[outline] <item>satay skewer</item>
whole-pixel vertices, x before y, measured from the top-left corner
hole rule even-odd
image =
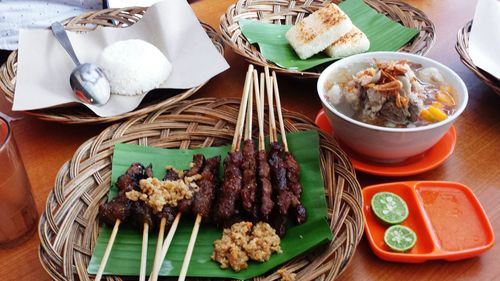
[[[103,256],[94,280],[97,281],[101,280],[105,267],[113,246],[116,236],[118,232],[121,221],[120,219],[117,219],[114,226],[109,240]]]
[[[268,113],[269,115],[269,135],[270,141],[271,143],[276,142],[277,142],[277,134],[274,111],[273,92],[273,80],[276,78],[271,77],[269,73],[269,68],[266,66],[264,70],[265,74],[265,78],[267,90],[267,95],[269,111]]]
[[[179,222],[182,215],[182,213],[178,212],[174,220],[171,225],[168,233],[162,245],[161,253],[159,261],[163,261],[165,258],[167,254],[168,250],[176,231]],[[154,263],[152,271],[150,275],[149,281],[157,281],[161,267],[162,262],[159,262],[155,264]]]
[[[146,272],[147,252],[148,240],[149,228],[149,224],[145,222],[144,221],[143,228],[143,237],[142,242],[141,257],[140,270],[139,281],[145,281]]]
[[[256,96],[257,111],[258,115],[259,137],[259,142],[258,147],[259,151],[264,150],[265,150],[265,145],[264,124],[264,115],[265,87],[266,83],[265,82],[265,77],[264,73],[260,73],[260,88],[259,92]]]
[[[276,98],[276,104],[277,112],[279,123],[281,135],[282,140],[285,152],[289,152],[288,147],[288,146],[284,124],[283,116],[281,107],[280,96],[275,72],[274,71],[272,72],[273,84],[274,94]]]
[[[285,154],[285,165],[288,189],[294,196],[290,196],[292,202],[291,203],[293,207],[294,215],[296,223],[300,224],[304,223],[307,217],[307,212],[305,208],[300,201],[302,191],[302,187],[299,178],[300,168],[293,154],[289,151],[281,106],[279,90],[275,72],[273,70],[272,76],[274,80],[273,81],[274,92],[276,99],[276,104],[279,122],[281,136],[284,148]]]
[[[246,115],[247,103],[249,94],[252,87],[253,65],[249,65],[245,80],[242,99],[241,102],[239,112],[232,144],[231,148],[231,152],[239,151],[241,143],[243,132],[243,125],[245,120]],[[179,276],[178,281],[184,281],[186,277],[195,243],[196,241],[202,219],[202,215],[198,213],[196,217],[195,223],[190,238],[184,259]]]
[[[159,232],[158,234],[156,247],[154,260],[153,264],[153,268],[160,266],[162,262],[160,259],[162,250],[163,240],[165,229],[167,222],[167,218],[163,217],[162,217],[160,221]]]
[[[265,119],[264,112],[265,92],[266,86],[264,73],[261,73],[260,78],[260,90],[255,92],[256,104],[258,120],[259,138],[257,157],[257,166],[258,186],[260,199],[259,218],[267,222],[274,205],[272,197],[272,185],[270,181],[270,169],[267,160],[267,154],[265,150],[264,117]],[[253,78],[257,79],[257,74],[255,73]]]

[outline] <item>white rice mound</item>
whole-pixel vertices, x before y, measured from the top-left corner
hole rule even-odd
[[[116,42],[106,47],[101,54],[98,62],[108,78],[111,88],[111,94],[126,95],[130,96],[144,94],[151,90],[156,88],[167,79],[170,74],[172,69],[172,65],[165,56],[158,48],[151,44],[142,40],[136,39],[130,39]]]

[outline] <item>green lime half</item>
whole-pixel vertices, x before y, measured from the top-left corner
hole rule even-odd
[[[386,230],[384,236],[384,242],[388,245],[391,250],[398,252],[405,252],[409,250],[415,246],[417,239],[415,232],[411,229],[405,226],[401,225],[393,225]]]
[[[407,218],[409,213],[408,208],[404,200],[396,194],[388,192],[378,192],[372,197],[371,202],[371,208],[374,214],[382,221],[388,224],[398,224],[402,222]]]

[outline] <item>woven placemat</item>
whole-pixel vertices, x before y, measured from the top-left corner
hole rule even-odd
[[[458,53],[463,64],[469,68],[475,75],[489,86],[496,94],[500,96],[500,80],[493,76],[487,72],[482,70],[475,65],[472,60],[469,54],[469,39],[473,21],[469,21],[465,26],[458,31],[457,36],[457,40],[455,48]]]
[[[86,271],[99,231],[99,224],[97,220],[98,206],[105,199],[111,184],[111,163],[114,144],[119,143],[129,143],[166,148],[190,148],[225,145],[231,142],[238,113],[240,99],[225,99],[205,98],[179,102],[175,107],[141,116],[110,126],[99,135],[88,140],[78,148],[72,159],[64,164],[56,178],[54,189],[49,193],[45,210],[40,217],[39,232],[41,243],[39,250],[39,256],[43,266],[54,280],[92,280]],[[297,274],[297,280],[333,280],[346,268],[354,253],[363,232],[362,198],[360,185],[356,179],[353,167],[345,154],[332,137],[320,132],[321,166],[329,210],[328,219],[334,238],[328,245],[296,258],[282,267]],[[287,131],[318,130],[313,122],[299,114],[284,110],[285,126]],[[277,273],[271,272],[266,276],[257,277],[253,280],[279,280]],[[107,280],[121,280],[120,276]]]
[[[251,63],[262,66],[267,66],[279,73],[299,78],[305,78],[314,79],[318,78],[321,72],[320,68],[315,68],[305,71],[292,70],[283,68],[264,58],[256,46],[249,43],[245,36],[242,33],[238,21],[242,19],[259,20],[271,20],[276,24],[282,24],[295,22],[297,18],[302,18],[331,2],[338,3],[340,1],[318,0],[296,0],[292,1],[282,0],[277,1],[263,0],[240,0],[235,4],[231,5],[221,17],[220,22],[220,28],[223,40],[228,45],[238,54],[242,56]],[[424,55],[428,52],[434,43],[435,37],[435,29],[433,24],[427,16],[421,11],[405,3],[392,0],[365,0],[366,3],[380,13],[407,27],[420,29],[419,34],[398,51]]]
[[[82,105],[77,105],[66,107],[49,108],[36,110],[26,111],[25,112],[40,119],[57,122],[71,124],[94,123],[107,123],[135,116],[142,115],[163,108],[169,107],[180,101],[189,97],[201,88],[205,83],[196,87],[185,90],[154,90],[159,92],[149,94],[134,111],[110,117],[100,117],[87,108]],[[147,8],[139,7],[131,7],[120,9],[109,9],[85,13],[81,15],[67,20],[63,22],[66,30],[75,31],[89,31],[94,30],[97,26],[120,27],[127,27],[133,24],[139,20],[145,12]],[[0,87],[5,94],[7,101],[13,103],[16,78],[17,62],[17,51],[13,51],[10,55],[7,60],[0,68]],[[215,30],[207,24],[200,23],[217,49],[223,55],[224,53],[224,45],[222,40]]]

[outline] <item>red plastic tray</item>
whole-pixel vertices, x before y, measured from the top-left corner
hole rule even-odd
[[[479,255],[492,247],[494,242],[494,234],[490,223],[479,201],[468,187],[459,183],[440,181],[415,181],[411,182],[402,182],[374,185],[363,189],[365,224],[366,235],[375,254],[382,259],[389,261],[411,263],[420,263],[428,260],[441,259],[451,261],[469,258]],[[377,219],[371,210],[370,203],[372,197],[376,192],[387,191],[397,194],[406,201],[409,211],[409,216],[402,224],[409,227],[417,233],[417,243],[409,252],[403,253],[392,252],[384,242],[384,233],[388,226]]]

